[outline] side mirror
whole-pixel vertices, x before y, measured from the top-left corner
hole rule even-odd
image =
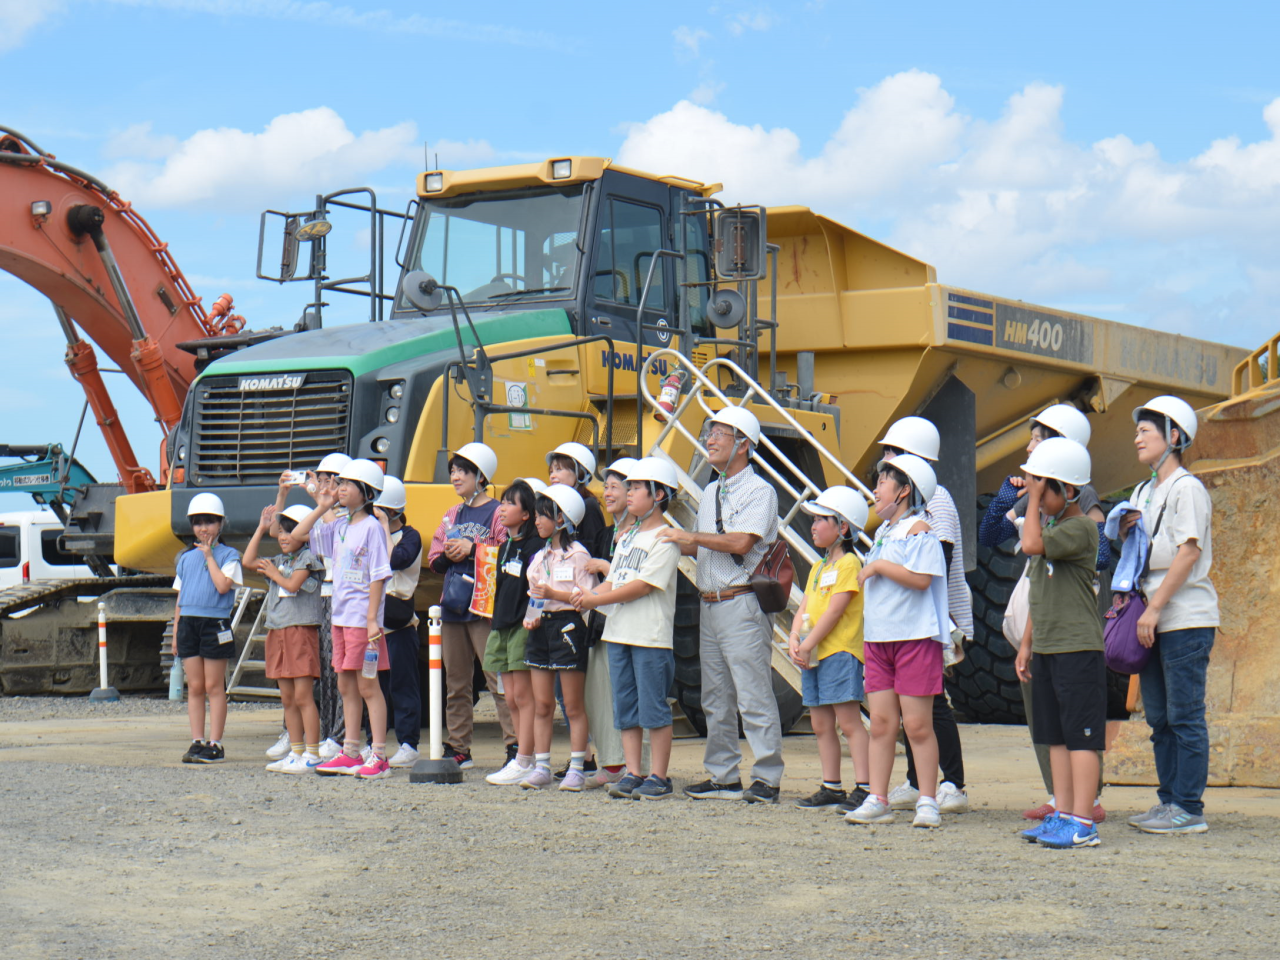
[[[400,285],[401,294],[413,307],[425,313],[438,309],[443,299],[443,291],[433,277],[425,271],[410,271],[404,275]]]
[[[723,280],[758,280],[764,278],[767,261],[766,256],[767,239],[765,210],[761,207],[741,207],[722,210],[714,217],[714,244],[716,273]]]
[[[298,232],[300,221],[296,215],[286,219],[283,232],[280,278],[281,282],[290,280],[295,276],[299,246]]]
[[[317,278],[317,264],[323,264],[322,249],[320,258],[312,255],[305,276],[296,276],[301,243],[321,241],[332,230],[332,225],[318,211],[302,214],[268,210],[261,214],[258,249],[257,276],[262,279],[283,283],[295,280],[311,280]],[[279,272],[270,275],[263,272],[263,261],[266,242],[266,234],[269,217],[282,220],[282,241]]]

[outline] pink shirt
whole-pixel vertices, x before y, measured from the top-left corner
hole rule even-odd
[[[586,571],[586,564],[591,558],[590,552],[575,540],[566,551],[544,547],[533,556],[527,567],[529,585],[545,584],[556,590],[571,590],[576,585],[585,593],[594,589],[599,583],[598,577]],[[573,604],[548,598],[543,609],[548,612],[571,610]]]

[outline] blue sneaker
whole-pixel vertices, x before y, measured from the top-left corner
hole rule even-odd
[[[1060,814],[1052,813],[1030,828],[1025,830],[1021,831],[1019,835],[1028,842],[1035,843],[1044,835],[1051,832],[1055,829],[1060,818]]]
[[[634,794],[645,781],[645,778],[628,772],[622,779],[609,785],[607,789],[610,797],[622,799],[637,799]]]
[[[651,774],[632,794],[632,798],[638,800],[659,800],[671,796],[673,792],[673,784],[670,778],[664,779]]]
[[[1045,832],[1038,839],[1039,844],[1056,849],[1072,849],[1080,847],[1095,846],[1100,845],[1100,838],[1095,825],[1085,827],[1072,817],[1059,817],[1053,829]]]

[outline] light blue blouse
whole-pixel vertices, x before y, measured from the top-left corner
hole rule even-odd
[[[918,514],[911,514],[894,523],[888,530],[882,529],[866,559],[868,565],[878,559],[901,565],[911,572],[931,576],[929,588],[923,590],[907,589],[882,574],[871,577],[865,581],[864,643],[880,643],[929,638],[944,644],[950,644],[950,624],[948,608],[945,556],[941,543],[932,532],[906,535],[913,525],[923,518]]]

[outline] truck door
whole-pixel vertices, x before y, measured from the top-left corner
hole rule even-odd
[[[587,301],[590,334],[606,334],[614,338],[619,352],[632,352],[636,342],[637,310],[654,251],[671,248],[669,226],[670,187],[664,184],[626,176],[626,196],[609,188],[600,202],[595,240],[592,252]],[[672,312],[674,279],[673,261],[663,257],[659,262],[645,305],[646,322],[664,323],[674,329],[677,321]],[[671,345],[672,335],[661,331],[646,331],[644,341],[647,347],[655,349]]]

